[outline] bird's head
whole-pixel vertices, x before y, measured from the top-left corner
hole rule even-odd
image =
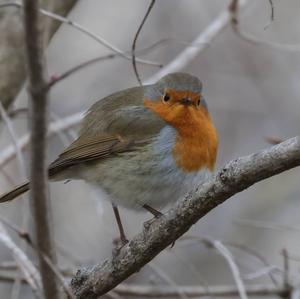
[[[171,73],[159,80],[156,84],[146,87],[144,102],[145,106],[154,112],[170,125],[179,130],[193,129],[193,127],[201,121],[203,122],[209,120],[209,116],[205,99],[202,94],[202,83],[197,77],[184,73]]]

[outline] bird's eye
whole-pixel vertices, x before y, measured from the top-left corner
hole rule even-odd
[[[197,106],[198,108],[201,104],[201,96],[197,101]]]
[[[168,102],[170,99],[170,95],[166,93],[165,93],[162,98],[163,102]]]

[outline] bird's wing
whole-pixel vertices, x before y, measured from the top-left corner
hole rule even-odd
[[[95,103],[88,112],[83,121],[78,139],[73,142],[49,167],[49,176],[54,175],[70,166],[90,161],[114,156],[118,153],[129,151],[133,151],[138,147],[148,143],[166,124],[155,114],[146,108],[143,103],[144,93],[144,87],[134,87],[111,95]]]
[[[144,106],[143,100],[144,98],[145,87],[135,87],[126,90],[120,91],[98,101],[91,107],[83,121],[79,135],[93,135],[102,132],[118,135],[132,139],[143,139],[146,137],[151,137],[156,134],[165,126],[165,122],[154,113]]]
[[[76,140],[67,148],[63,151],[55,161],[50,164],[49,169],[49,176],[52,176],[69,167],[75,165],[95,160],[102,159],[107,157],[111,157],[119,153],[136,150],[138,147],[144,145],[148,143],[146,140],[142,141],[136,141],[132,140],[124,139],[120,136],[116,136],[105,134],[100,134],[92,136],[84,137],[80,137]]]

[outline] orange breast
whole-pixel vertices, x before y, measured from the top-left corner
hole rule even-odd
[[[173,150],[173,154],[178,166],[184,170],[188,172],[198,171],[205,167],[211,170],[213,170],[215,164],[216,158],[217,146],[215,133],[211,135],[206,137],[206,141],[204,140],[204,136],[199,134],[192,137],[190,136],[179,135],[176,140],[176,142]],[[211,141],[207,140],[212,137]]]
[[[178,167],[187,172],[191,172],[198,171],[205,167],[211,170],[213,170],[215,164],[218,144],[218,139],[216,130],[208,113],[204,107],[197,108],[194,106],[185,107],[181,105],[168,106],[160,102],[154,103],[151,101],[145,100],[144,105],[156,113],[177,130],[178,134],[173,149],[173,155]]]
[[[216,159],[218,140],[216,131],[210,119],[208,113],[204,118],[204,116],[196,118],[189,118],[189,120],[185,120],[177,129],[178,133],[173,151],[174,157],[179,167],[188,172],[197,171],[205,167],[213,171]]]

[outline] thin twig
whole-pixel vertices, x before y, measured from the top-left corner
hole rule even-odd
[[[143,19],[134,37],[134,39],[132,45],[132,63],[135,75],[137,79],[139,84],[142,85],[142,81],[141,80],[137,69],[136,60],[136,52],[135,54],[136,49],[136,45],[138,37],[149,15],[155,3],[155,0],[151,0],[151,2]]]
[[[288,51],[292,52],[296,52],[300,51],[300,45],[298,44],[283,44],[259,39],[253,36],[248,33],[244,32],[240,29],[239,22],[239,12],[241,4],[238,0],[232,0],[232,1],[229,7],[229,11],[231,15],[231,23],[233,31],[238,37],[247,42],[255,45],[264,46],[270,47],[274,49]]]
[[[108,298],[124,298],[122,296],[133,298],[135,297],[140,298],[178,298],[178,287],[182,292],[186,293],[189,298],[210,297],[225,297],[230,298],[237,297],[239,294],[238,290],[236,286],[226,285],[221,285],[211,286],[209,292],[204,288],[200,286],[179,286],[175,288],[171,286],[140,285],[134,284],[121,284],[115,288],[113,292],[105,294]],[[246,286],[246,289],[248,296],[278,296],[284,298],[291,292],[281,287],[274,287],[273,285],[257,284]],[[4,273],[0,273],[0,281],[7,282],[13,282],[15,278],[15,274]],[[27,282],[24,278],[21,282],[25,283]]]
[[[15,148],[18,161],[20,165],[20,171],[21,179],[24,180],[26,179],[26,168],[23,155],[21,150],[19,146],[18,139],[19,139],[15,131],[13,124],[10,119],[10,118],[6,112],[6,111],[2,104],[2,102],[0,99],[0,113],[1,117],[6,125],[7,128],[12,141]]]
[[[237,225],[241,225],[254,228],[265,229],[269,229],[284,232],[284,233],[287,231],[293,231],[297,233],[299,233],[300,231],[300,227],[298,226],[293,226],[281,224],[273,222],[259,220],[243,219],[236,219],[232,222],[239,224]]]
[[[5,261],[0,264],[0,271],[1,273],[5,271],[9,271],[9,272],[18,270],[18,266],[16,262],[14,261]],[[59,271],[63,277],[69,278],[74,275],[73,274],[75,270],[76,269],[64,268],[63,269],[59,269]],[[35,248],[31,248],[34,249],[35,251]]]
[[[56,275],[53,272],[43,258],[43,253],[50,259],[52,263],[56,264],[56,256],[50,223],[50,209],[48,197],[48,176],[46,162],[46,143],[47,121],[47,98],[46,81],[44,77],[44,71],[43,42],[40,25],[41,26],[38,1],[34,0],[26,0],[24,3],[24,18],[25,40],[26,56],[28,69],[31,116],[30,124],[31,128],[31,154],[30,177],[31,203],[37,243],[37,249],[45,299],[59,298],[59,287]]]
[[[58,138],[59,138],[64,146],[65,147],[69,146],[71,142],[72,142],[76,139],[77,135],[72,129],[67,130],[69,131],[58,131],[57,134]],[[53,122],[61,120],[61,117],[52,111],[49,112],[50,120],[51,121]]]
[[[168,285],[172,286],[175,290],[177,287],[178,291],[178,297],[182,299],[186,299],[189,297],[183,292],[182,292],[175,281],[161,269],[162,268],[158,266],[152,262],[148,264],[149,267],[164,280],[167,284]]]
[[[289,298],[294,299],[299,299],[300,297],[300,273],[298,269],[297,274],[294,280],[295,280],[292,287],[291,294]]]
[[[290,271],[288,253],[286,249],[283,249],[282,252],[283,259],[284,271],[283,284],[285,288],[289,289],[290,287],[290,280],[289,282],[290,273],[289,273]]]
[[[50,88],[72,75],[76,72],[94,64],[95,63],[110,59],[113,59],[119,56],[117,55],[112,53],[104,56],[103,55],[95,58],[90,59],[75,66],[63,73],[59,75],[55,75],[51,76],[50,82],[48,84],[48,88]],[[182,44],[188,47],[198,47],[202,45],[200,44],[194,44],[178,40],[177,38],[164,38],[147,47],[135,51],[135,54],[138,54],[147,53],[155,49],[165,43],[169,42],[173,42],[177,43]]]
[[[263,277],[264,276],[269,275],[275,272],[282,274],[283,270],[275,266],[268,266],[270,267],[265,267],[254,272],[243,275],[243,278],[247,280],[251,280]]]
[[[221,13],[210,23],[208,27],[197,36],[190,44],[200,45],[197,47],[188,47],[186,48],[170,62],[150,78],[143,83],[145,84],[152,84],[167,74],[181,70],[194,60],[199,54],[203,52],[214,39],[230,24],[231,18],[231,14],[226,10]],[[245,7],[248,3],[252,3],[254,1],[244,0],[240,0],[240,6],[241,8]]]
[[[117,56],[114,54],[108,54],[108,55],[97,57],[86,61],[80,64],[79,64],[63,73],[60,75],[56,76],[52,76],[50,81],[48,84],[47,88],[49,89],[58,83],[67,78],[74,73],[80,70],[97,62],[115,58]]]
[[[236,286],[226,285],[221,285],[211,286],[209,292],[205,288],[198,286],[179,286],[175,288],[171,286],[139,285],[135,284],[121,284],[115,288],[113,292],[105,294],[108,298],[124,298],[122,296],[133,298],[135,297],[140,298],[178,298],[178,288],[190,298],[209,297],[225,297],[230,298],[237,297],[239,294]],[[255,297],[260,296],[277,296],[284,298],[291,292],[281,287],[275,287],[271,285],[258,284],[256,285],[250,285],[246,287],[247,295]],[[7,273],[0,273],[0,281],[7,282],[13,282],[15,279],[15,275]],[[24,278],[21,283],[25,283],[27,282]]]
[[[48,266],[56,277],[57,277],[64,290],[68,296],[68,299],[75,299],[75,297],[72,291],[67,282],[63,276],[60,272],[56,265],[54,265],[50,258],[46,255],[43,253],[42,253],[44,261],[46,262]]]
[[[148,285],[126,284],[121,284],[115,288],[113,294],[112,292],[105,294],[110,298],[122,298],[121,296],[157,298],[162,298],[171,297],[180,298],[180,294],[183,293],[189,298],[200,297],[235,297],[239,295],[239,291],[236,286],[222,285],[211,286],[207,288],[199,286],[171,286]],[[246,286],[246,291],[249,296],[278,296],[285,297],[293,290],[286,289],[282,286],[277,288],[271,285],[257,285],[252,285]],[[0,281],[11,282],[15,279],[15,274],[2,272],[0,274]],[[16,270],[16,265],[14,264],[5,269]],[[23,284],[27,282],[26,280],[22,279]]]
[[[210,286],[209,293],[206,288],[197,286],[178,286],[175,288],[171,286],[163,286],[143,285],[121,284],[114,289],[114,291],[121,295],[140,298],[148,297],[149,298],[178,298],[178,288],[183,292],[190,298],[209,297],[209,298],[216,297],[224,297],[233,298],[239,296],[239,291],[236,286]],[[249,296],[286,296],[289,292],[289,290],[286,290],[282,287],[277,287],[266,285],[250,285],[246,287],[246,291]]]
[[[202,287],[206,289],[207,291],[207,293],[209,293],[210,287],[208,282],[203,276],[200,272],[201,271],[201,267],[197,267],[199,266],[195,263],[191,262],[190,258],[186,255],[186,251],[182,254],[177,254],[177,252],[179,248],[178,243],[176,243],[176,247],[174,247],[174,250],[170,249],[168,250],[175,256],[176,260],[177,260],[183,263],[184,267],[190,272],[193,278],[193,280],[197,281],[197,285]]]
[[[28,113],[28,108],[17,108],[19,109],[10,110],[12,111],[7,111],[9,117],[12,118],[18,117],[23,114],[25,114],[26,117]]]
[[[275,145],[280,143],[284,140],[278,137],[268,136],[267,136],[264,138],[266,142],[272,145]]]
[[[245,252],[246,253],[258,259],[265,267],[265,269],[268,268],[270,269],[273,268],[275,272],[275,268],[278,272],[279,271],[281,270],[279,268],[269,264],[266,259],[266,258],[256,251],[243,244],[238,244],[230,242],[230,243],[227,244],[227,246],[235,248]],[[274,284],[276,286],[278,285],[278,281],[277,280],[273,274],[273,271],[270,271],[266,273]]]
[[[268,0],[271,8],[271,16],[270,17],[271,21],[274,21],[274,5],[272,0]]]
[[[227,247],[231,247],[239,250],[253,257],[254,257],[263,264],[264,268],[274,268],[275,266],[269,264],[265,258],[260,254],[256,251],[243,244],[236,243],[223,241],[221,242],[227,246]],[[181,241],[188,240],[195,240],[198,242],[204,243],[206,246],[210,247],[214,247],[213,245],[213,241],[215,241],[211,238],[192,235],[188,235],[181,238],[180,239]],[[268,274],[271,280],[274,284],[276,286],[278,286],[278,282],[271,271],[265,274]]]
[[[31,248],[33,244],[32,241],[32,240],[28,232],[24,231],[19,228],[14,224],[7,219],[0,215],[0,221],[13,231],[18,234],[18,236],[26,242]]]
[[[0,101],[0,113],[1,117],[7,128],[10,136],[15,147],[19,164],[19,169],[21,180],[24,181],[26,180],[26,173],[25,160],[22,152],[19,146],[18,145],[18,137],[15,131],[14,126],[10,118],[2,104],[2,101]],[[20,215],[23,229],[26,230],[26,229],[28,225],[29,216],[28,211],[28,201],[22,201],[21,211]],[[19,295],[21,287],[21,277],[17,278],[12,289],[11,298],[11,299],[15,299],[19,298]],[[26,251],[26,243],[24,243],[22,239],[21,242],[20,247],[25,253]]]
[[[83,118],[83,113],[79,112],[66,117],[60,120],[54,122],[49,124],[47,134],[48,138],[56,134],[61,131],[67,130],[74,126],[78,125]],[[4,167],[7,163],[14,159],[16,155],[16,151],[14,145],[9,145],[11,146],[8,146],[0,152],[0,168]],[[23,150],[28,146],[30,138],[30,134],[26,132],[26,134],[19,138],[18,142],[19,148]]]
[[[254,45],[262,46],[266,46],[274,49],[292,52],[299,52],[300,50],[300,45],[298,44],[283,44],[259,39],[247,33],[243,32],[239,29],[239,26],[234,26],[234,31],[238,37],[247,42]]]
[[[137,50],[136,53],[140,55],[143,54],[147,53],[156,49],[165,44],[169,43],[173,43],[183,45],[187,47],[198,47],[203,45],[202,43],[200,44],[199,42],[199,44],[187,42],[177,38],[173,37],[166,37],[168,38],[163,38],[146,47],[142,48]],[[209,45],[209,43],[204,43],[207,45]]]
[[[123,297],[114,291],[112,291],[108,293],[105,295],[109,298],[114,299],[123,299]]]
[[[41,252],[42,257],[45,262],[60,282],[66,292],[71,299],[75,298],[68,285],[60,270],[58,269],[56,265],[54,265],[50,258],[43,252]],[[33,242],[31,237],[28,232],[23,231],[14,224],[9,221],[2,216],[0,216],[0,222],[1,222],[18,234],[19,237],[23,240],[37,253],[38,253],[38,251],[37,247]]]
[[[7,182],[9,183],[9,185],[13,186],[17,185],[17,183],[13,176],[9,174],[6,170],[7,169],[2,168],[2,169],[0,168],[1,173],[4,177]]]
[[[226,260],[231,270],[238,289],[240,298],[243,299],[248,299],[246,291],[239,269],[234,260],[234,258],[230,251],[218,240],[216,240],[212,242],[214,246]]]
[[[88,29],[76,22],[52,12],[47,11],[43,9],[39,9],[39,12],[43,15],[51,18],[65,24],[70,26],[90,37],[95,40],[102,45],[122,57],[128,60],[132,59],[130,55],[128,55],[123,51],[114,46],[103,38],[96,34],[92,32]],[[154,66],[161,67],[161,64],[154,62],[138,58],[135,60],[139,63]],[[0,8],[3,7],[16,6],[14,7],[22,8],[23,4],[17,1],[9,3],[1,4],[0,3]]]
[[[37,269],[36,268],[26,255],[12,240],[9,236],[1,223],[0,224],[0,242],[1,242],[10,250],[16,261],[23,273],[27,282],[28,282],[32,289],[34,293],[41,294],[41,289],[42,287],[40,275]]]

